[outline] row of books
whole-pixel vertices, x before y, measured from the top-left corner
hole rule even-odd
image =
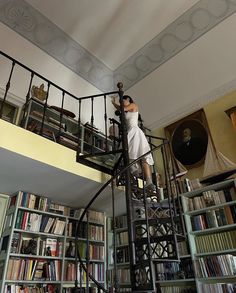
[[[204,213],[196,216],[191,217],[192,226],[193,230],[203,230],[209,228],[219,227],[221,226],[228,225],[236,223],[236,205],[231,205],[233,206],[225,206],[221,208],[213,210],[208,210]]]
[[[224,255],[217,255],[199,258],[200,259],[195,260],[196,266],[195,265],[196,271],[196,275],[201,278],[223,276],[232,276],[236,275],[236,256],[230,254],[226,254]]]
[[[203,192],[201,196],[196,196],[192,198],[186,198],[187,202],[187,207],[189,211],[197,210],[199,209],[208,207],[227,202],[230,202],[236,200],[236,196],[235,187],[232,187],[228,189],[218,190],[220,191],[211,190]]]
[[[180,241],[182,242],[178,242],[178,248],[180,256],[187,255],[189,254],[189,251],[187,241]]]
[[[99,282],[104,282],[104,264],[100,263],[90,263],[88,267],[88,270],[91,275]]]
[[[127,221],[127,216],[125,215],[120,215],[122,216],[117,216],[115,219],[116,223],[115,224],[116,228],[126,228],[128,226]]]
[[[128,244],[128,231],[122,231],[124,232],[117,233],[116,237],[117,245],[124,245]]]
[[[117,264],[118,263],[125,263],[129,262],[129,247],[125,246],[127,247],[118,248],[116,251]]]
[[[40,195],[36,195],[29,192],[21,191],[19,191],[19,192],[11,197],[10,203],[10,207],[15,206],[18,198],[19,198],[19,206],[42,211],[50,212],[65,216],[69,216],[79,218],[84,210],[85,209],[79,208],[81,209],[74,209],[54,202],[48,198]],[[91,209],[88,213],[88,217],[89,221],[93,221],[104,225],[104,221],[105,217],[103,212],[91,211]],[[86,215],[84,219],[86,222]]]
[[[105,255],[104,254],[104,246],[100,245],[96,245],[90,244],[89,247],[89,258],[93,260],[104,260]]]
[[[63,235],[66,222],[64,221],[66,220],[61,220],[58,218],[53,217],[49,217],[49,216],[36,213],[28,212],[21,210],[19,210],[17,216],[15,228],[18,229],[30,231],[35,232],[41,232],[54,234]]]
[[[88,228],[88,237],[90,240],[103,241],[104,241],[104,227],[102,226],[97,226],[90,224]]]
[[[18,194],[11,197],[10,206],[15,205],[16,203],[16,201],[18,198],[19,206],[34,209],[44,211],[49,211],[50,203],[51,205],[51,201],[50,199],[45,197],[32,194],[28,192],[25,192],[19,191]]]
[[[193,265],[192,261],[190,258],[182,259],[180,263],[176,262],[175,262],[155,263],[155,267],[156,277],[157,280],[168,280],[185,279],[194,278]]]
[[[64,280],[67,281],[74,281],[76,277],[76,267],[75,262],[66,262],[65,265],[65,275]],[[84,270],[80,271],[80,267],[78,264],[77,269],[77,276],[78,280],[82,280],[82,282],[86,282],[86,275]]]
[[[236,283],[222,284],[223,283],[209,284],[200,283],[199,285],[201,292],[206,292],[213,293],[217,292],[218,293],[231,293],[236,292]]]
[[[56,285],[51,284],[35,285],[28,285],[26,286],[11,284],[5,286],[4,291],[3,293],[50,293],[54,293],[58,292],[58,286]]]
[[[119,268],[121,269],[117,269],[117,276],[118,284],[120,285],[126,283],[130,283],[130,272],[129,268]],[[111,284],[113,284],[115,276],[114,274],[115,272],[112,268],[111,270],[107,270],[107,281]]]
[[[71,237],[75,237],[75,236],[77,232],[78,237],[81,238],[86,238],[87,236],[87,223],[85,222],[80,222],[79,224],[74,220],[70,220],[68,224],[67,225],[67,236]]]
[[[83,217],[83,221],[87,222],[85,221],[89,220],[87,221],[92,222],[99,224],[104,225],[105,218],[105,214],[102,212],[100,212],[92,210],[88,210],[87,213],[85,213]],[[81,209],[70,209],[70,217],[77,218],[75,219],[80,219],[82,215],[84,212],[84,208],[79,208]]]
[[[35,280],[41,280],[58,281],[60,280],[61,272],[61,262],[57,260],[51,261],[27,259],[14,258],[10,258],[8,264],[6,280],[24,280],[28,281]]]
[[[86,288],[79,288],[79,292],[82,293],[97,293],[99,292],[97,288],[93,287],[89,287],[88,290],[88,292]],[[62,292],[65,293],[74,293],[74,288],[63,288]]]
[[[194,286],[178,286],[174,285],[176,286],[169,286],[161,287],[161,293],[195,293],[197,292],[194,284]],[[218,291],[213,292],[215,293]]]
[[[236,230],[232,231],[229,231],[211,234],[198,236],[195,237],[196,249],[197,253],[212,252],[221,251],[229,249],[236,249]]]
[[[23,236],[21,233],[15,233],[17,232],[13,233],[13,234],[11,246],[11,253],[24,254],[30,254],[40,256],[62,257],[63,249],[63,242],[55,238],[48,238],[42,239],[39,237],[34,238],[30,237]]]

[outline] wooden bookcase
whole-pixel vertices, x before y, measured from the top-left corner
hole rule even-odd
[[[75,232],[76,222],[82,213],[82,209],[74,209],[53,203],[47,198],[29,193],[20,191],[10,198],[8,209],[6,213],[2,237],[0,255],[0,280],[1,292],[16,292],[22,286],[33,288],[34,287],[45,287],[51,292],[69,293],[74,285],[75,273]],[[105,283],[105,243],[104,239],[105,231],[105,217],[104,213],[89,210],[87,214],[88,219],[77,229],[79,239],[78,250],[87,263],[90,271],[101,284]],[[91,281],[89,284],[89,292],[97,292]],[[83,286],[86,287],[86,277],[83,272],[82,278]],[[78,271],[78,278],[80,281],[80,271]],[[88,254],[84,253],[88,250]]]
[[[186,193],[182,195],[182,200],[191,253],[194,264],[197,288],[197,292],[234,292],[236,289],[236,187],[236,179],[231,179],[196,190]]]

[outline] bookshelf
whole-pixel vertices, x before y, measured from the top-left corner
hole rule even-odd
[[[1,292],[15,293],[23,286],[29,290],[36,287],[45,292],[71,293],[71,289],[74,285],[75,275],[75,232],[76,222],[84,209],[73,209],[59,204],[55,204],[45,197],[19,191],[10,198],[8,207],[5,218],[2,236],[0,255],[0,280]],[[87,214],[87,218],[77,230],[79,240],[77,248],[89,267],[89,271],[99,282],[104,283],[105,279],[104,273],[105,267],[105,243],[104,239],[105,231],[105,217],[104,213],[90,210]],[[83,271],[82,276],[83,287],[86,287],[86,276]],[[89,292],[96,292],[91,281],[89,284]],[[80,281],[80,272],[78,269],[78,278]]]
[[[8,122],[15,124],[17,123],[17,119],[19,111],[19,106],[18,106],[13,103],[8,101],[4,101],[3,112],[2,111],[2,116],[1,118]],[[0,108],[2,104],[2,99],[0,97]]]
[[[108,226],[107,233],[107,248],[109,249],[108,253],[107,274],[107,287],[114,286],[114,260],[113,255],[117,256],[116,257],[117,270],[117,283],[119,288],[119,292],[131,292],[130,275],[130,270],[129,255],[128,232],[127,223],[127,219],[126,215],[120,215],[115,218],[115,231],[113,236],[112,225],[112,219],[110,218],[107,219],[108,223],[107,228]],[[116,241],[115,250],[114,252],[114,247],[113,242]]]
[[[230,179],[186,193],[182,195],[182,201],[184,212],[185,221],[187,229],[192,259],[193,259],[196,279],[197,292],[234,292],[236,289],[236,204],[236,179]]]
[[[79,129],[77,120],[65,114],[61,115],[60,110],[55,109],[53,106],[47,105],[45,111],[44,126],[42,130],[42,135],[48,139],[55,141],[65,146],[74,150],[77,150],[79,145],[81,151],[80,152],[84,154],[100,152],[105,150],[107,145],[109,151],[111,151],[113,147],[114,142],[108,138],[96,128],[87,123],[84,125],[81,124]],[[38,134],[40,133],[43,118],[45,103],[35,98],[30,98],[28,102],[23,106],[21,113],[21,126],[26,129]],[[59,123],[61,118],[61,124]]]

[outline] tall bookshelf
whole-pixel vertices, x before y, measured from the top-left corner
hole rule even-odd
[[[41,288],[42,292],[68,293],[70,292],[74,285],[75,275],[75,236],[78,220],[83,210],[81,209],[76,210],[59,204],[52,203],[48,198],[20,191],[10,198],[8,209],[6,213],[2,237],[0,255],[0,280],[1,292],[15,293],[23,286],[29,290],[35,287]],[[77,248],[82,258],[86,260],[90,272],[102,285],[105,281],[104,273],[105,267],[104,255],[105,247],[104,235],[105,231],[104,213],[93,211],[88,211],[87,218],[77,229],[78,237]],[[80,271],[78,268],[78,280],[82,280],[82,284],[85,289],[86,283],[86,276],[84,271],[80,277]],[[96,292],[92,282],[89,282],[89,292]]]
[[[107,226],[109,227],[107,231],[107,242],[108,242],[107,246],[109,251],[106,251],[109,253],[108,260],[107,269],[108,267],[107,279],[108,287],[114,286],[114,277],[115,272],[114,267],[114,255],[116,258],[116,263],[117,283],[120,293],[127,292],[131,292],[130,273],[129,251],[128,236],[127,215],[120,215],[115,218],[115,232],[112,231],[112,219],[110,218],[108,219],[109,223]],[[114,247],[114,240],[116,244]],[[115,251],[113,250],[115,246]]]
[[[232,179],[208,186],[183,194],[182,199],[183,208],[190,246],[191,254],[194,264],[197,288],[198,292],[236,292],[236,180]]]

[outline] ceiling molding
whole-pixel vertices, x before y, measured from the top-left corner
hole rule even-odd
[[[150,125],[148,125],[149,128],[153,130],[163,127],[164,127],[182,118],[183,117],[188,115],[200,109],[209,103],[235,90],[236,90],[236,79],[235,79],[225,84],[224,84],[208,93],[200,97],[195,99],[193,102],[189,103],[178,109],[171,112],[167,115],[165,117],[161,118]]]
[[[216,25],[236,11],[236,0],[200,0],[187,11],[168,26],[152,40],[123,63],[114,72],[102,62],[64,32],[62,30],[24,0],[0,0],[0,20],[6,25],[21,35],[61,63],[89,82],[103,92],[109,91],[115,88],[118,81],[123,81],[125,91],[133,86],[164,63],[211,29]]]
[[[114,73],[114,79],[115,85],[117,81],[122,80],[125,90],[126,90],[133,86],[164,63],[211,29],[226,18],[236,12],[236,0],[201,0],[193,6],[168,26],[158,35],[116,69]]]
[[[37,10],[23,0],[0,0],[0,19],[3,23],[28,40],[67,67],[96,87],[100,90],[104,92],[112,90],[113,82],[113,71],[84,48]]]

